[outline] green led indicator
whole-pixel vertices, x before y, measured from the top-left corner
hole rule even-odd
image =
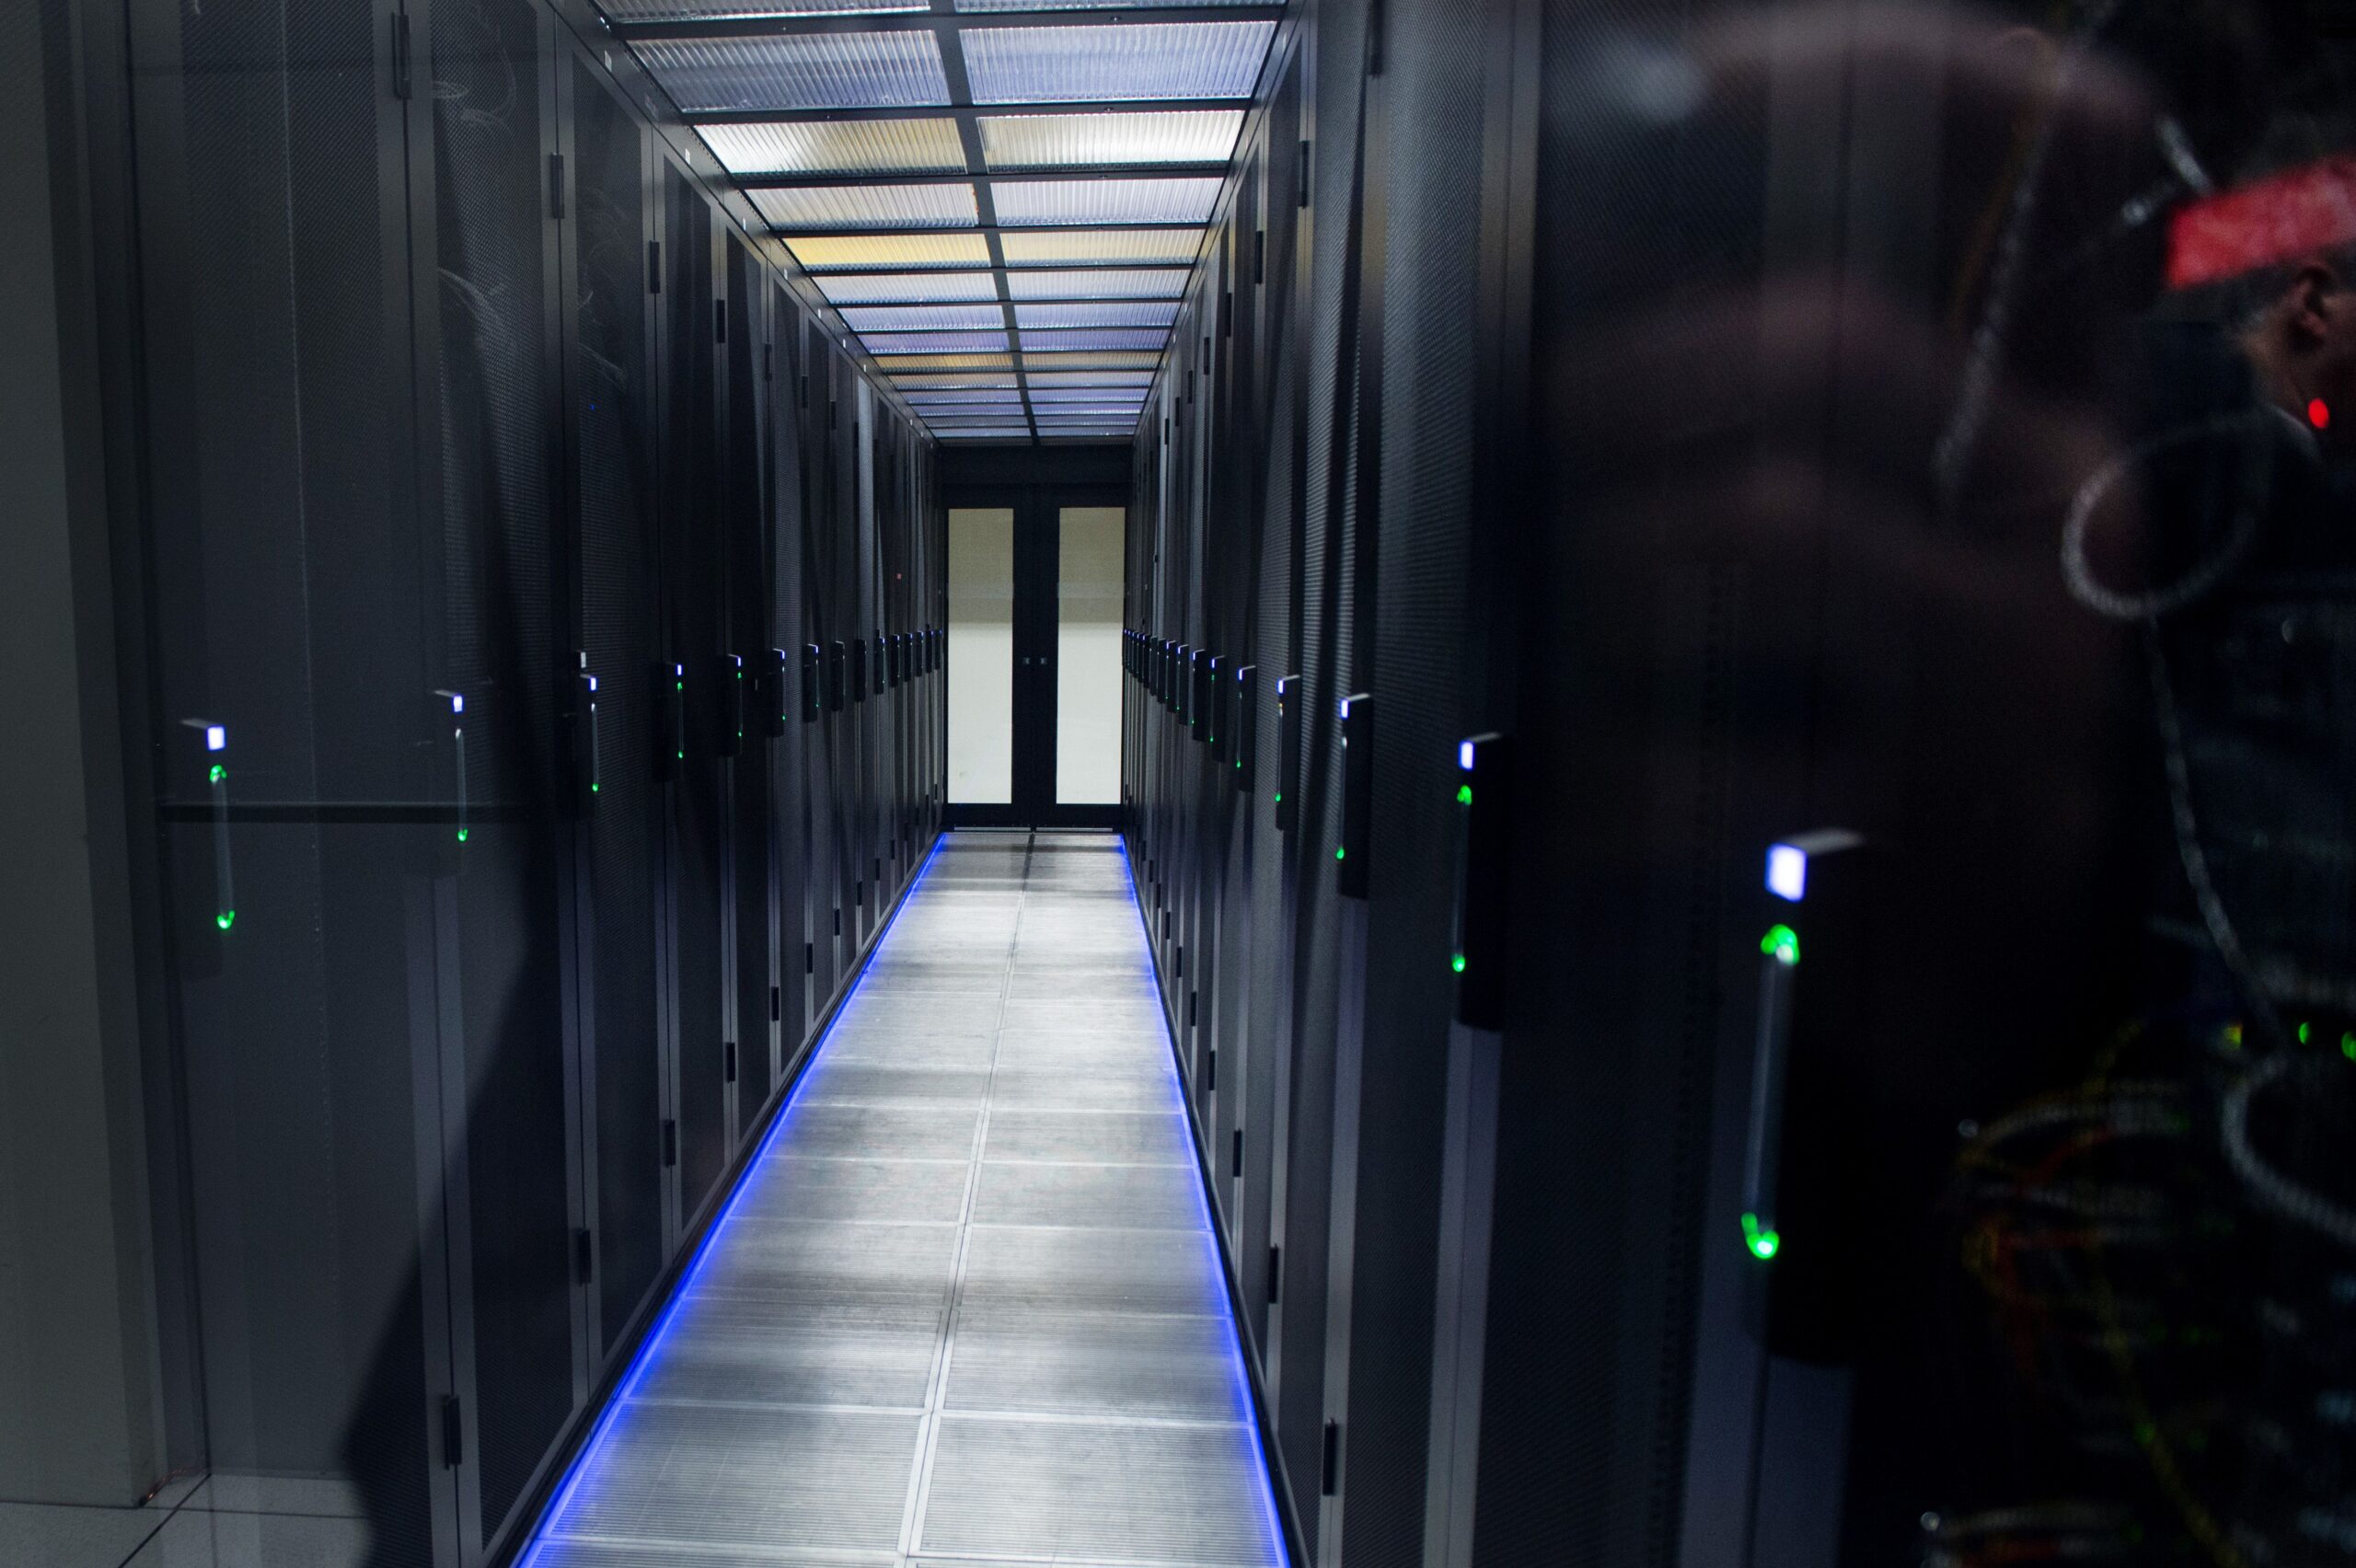
[[[675,690],[684,691],[684,680],[675,681]]]
[[[2343,1032],[2339,1046],[2344,1056],[2351,1061],[2356,1061],[2356,1032]]]
[[[1761,950],[1762,953],[1772,956],[1784,965],[1796,965],[1799,960],[1799,946],[1796,933],[1787,925],[1778,924],[1771,928],[1761,940]]]
[[[2310,1043],[2312,1025],[2308,1022],[2303,1021],[2297,1025],[2296,1035],[2298,1042],[2303,1044]]]
[[[1274,801],[1280,803],[1284,797],[1280,791],[1276,791],[1274,796]]]
[[[1465,956],[1461,952],[1453,955],[1451,961],[1451,967],[1453,972],[1460,974],[1465,971],[1466,965]]]
[[[225,778],[225,767],[222,765],[216,763],[211,767],[209,778],[211,783],[218,785]]]
[[[1338,861],[1345,859],[1345,847],[1337,846],[1334,854],[1334,859]]]
[[[230,929],[236,917],[236,912],[232,910],[224,910],[216,916],[216,927],[225,931]]]
[[[1773,1260],[1780,1251],[1780,1234],[1772,1228],[1762,1228],[1755,1214],[1747,1212],[1741,1216],[1741,1223],[1747,1249],[1754,1257],[1761,1261]]]
[[[464,843],[468,841],[469,830],[461,826],[456,832],[457,842]]]
[[[598,792],[601,789],[601,784],[597,782],[593,782],[591,788],[593,792]]]
[[[1461,785],[1455,796],[1459,804],[1470,806],[1472,800],[1472,792],[1470,784]]]

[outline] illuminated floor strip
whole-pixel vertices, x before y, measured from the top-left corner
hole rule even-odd
[[[931,860],[524,1558],[534,1568],[783,1568],[784,1564],[1280,1568],[1274,1501],[1134,899],[1114,839],[1103,835],[954,835]]]

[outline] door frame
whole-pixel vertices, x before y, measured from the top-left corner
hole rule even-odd
[[[1119,803],[1062,805],[1055,800],[1057,706],[1052,684],[1037,689],[1053,677],[1060,553],[1059,513],[1066,507],[1129,507],[1133,499],[1125,486],[1038,481],[1013,485],[956,485],[946,489],[942,512],[991,507],[1013,512],[1014,672],[1012,758],[1010,803],[944,803],[944,825],[950,827],[1118,828]],[[954,686],[944,684],[946,706],[955,702]]]

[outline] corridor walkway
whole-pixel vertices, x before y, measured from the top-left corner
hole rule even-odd
[[[1267,1565],[1282,1564],[1270,1488],[1136,905],[1117,841],[1110,835],[962,834],[945,837],[831,1031],[524,1561],[533,1568],[763,1568],[823,1564]]]

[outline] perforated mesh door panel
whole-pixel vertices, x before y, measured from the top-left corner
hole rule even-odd
[[[442,504],[446,619],[443,688],[461,693],[470,799],[511,819],[469,824],[456,900],[466,1087],[476,1449],[485,1534],[504,1522],[572,1408],[572,1229],[564,1100],[566,1046],[558,918],[556,718],[551,698],[564,640],[556,624],[557,472],[540,196],[544,176],[537,15],[527,0],[436,0],[431,11]]]
[[[568,230],[577,248],[579,342],[572,414],[578,444],[583,649],[598,683],[597,779],[588,832],[598,1216],[596,1262],[605,1347],[613,1346],[661,1263],[663,1230],[660,1150],[661,1063],[654,959],[658,825],[653,751],[658,617],[652,527],[656,493],[653,398],[646,340],[646,177],[641,135],[590,68],[576,62],[573,86],[577,220]]]

